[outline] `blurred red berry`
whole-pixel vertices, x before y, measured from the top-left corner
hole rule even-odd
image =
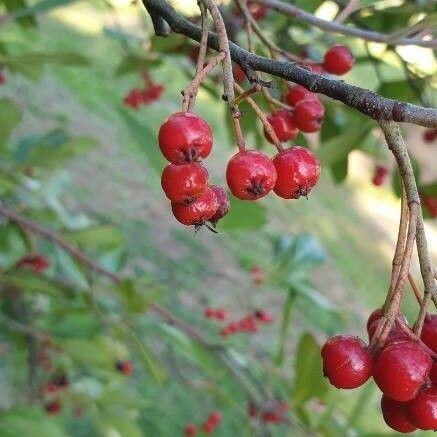
[[[224,308],[220,308],[215,310],[215,318],[218,320],[223,321],[227,319],[228,315],[228,311]]]
[[[185,436],[189,437],[193,437],[197,435],[197,428],[195,424],[189,423],[185,428]]]
[[[222,418],[222,414],[218,411],[214,411],[210,413],[207,419],[207,421],[215,425],[216,426],[221,422]]]
[[[60,412],[62,407],[59,401],[54,401],[45,405],[44,407],[46,411],[49,415],[58,415]]]
[[[0,71],[0,85],[2,85],[6,83],[6,78],[3,72]]]
[[[376,186],[381,186],[384,182],[385,181],[388,174],[388,169],[386,166],[382,165],[378,165],[375,169],[374,175],[372,179],[372,183]]]
[[[256,309],[255,314],[256,319],[262,323],[267,323],[265,324],[271,323],[273,319],[271,315],[267,312],[263,310],[257,310]]]
[[[126,375],[128,375],[132,374],[134,370],[134,366],[133,362],[126,360],[124,361],[118,361],[116,364],[116,366],[117,370]]]
[[[437,129],[428,129],[424,131],[422,135],[423,141],[427,143],[430,143],[434,142],[437,138]]]
[[[422,204],[428,211],[433,218],[437,217],[437,196],[421,195]]]
[[[27,256],[23,258],[17,262],[16,266],[20,268],[30,268],[34,270],[39,273],[41,273],[48,268],[49,264],[48,260],[45,256],[41,255],[30,255],[32,256]]]

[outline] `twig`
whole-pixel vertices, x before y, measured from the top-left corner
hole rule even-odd
[[[342,23],[355,11],[357,7],[359,2],[356,1],[358,0],[349,0],[348,2],[340,12],[335,19],[334,22],[338,23]]]
[[[417,302],[421,307],[422,303],[422,297],[420,292],[411,273],[409,273],[408,276],[408,280],[412,289]]]

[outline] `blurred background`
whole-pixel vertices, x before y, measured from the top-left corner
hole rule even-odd
[[[164,119],[181,108],[181,91],[193,77],[192,44],[182,37],[157,38],[141,3],[125,0],[65,1],[3,0],[0,12],[11,19],[0,20],[0,64],[4,82],[0,87],[0,199],[62,235],[109,270],[128,278],[116,287],[43,239],[30,237],[15,225],[2,223],[0,253],[2,308],[0,339],[0,436],[180,436],[189,422],[200,424],[211,411],[219,410],[224,418],[214,434],[222,436],[268,435],[277,436],[301,435],[366,436],[391,435],[379,414],[379,391],[372,383],[352,392],[338,391],[327,385],[321,375],[319,346],[330,335],[345,332],[367,339],[365,325],[369,312],[383,304],[389,281],[400,210],[398,177],[391,156],[375,123],[323,96],[327,114],[321,135],[299,135],[295,143],[312,147],[322,157],[323,171],[321,181],[306,200],[286,201],[272,196],[251,204],[233,199],[230,214],[218,225],[218,234],[181,226],[174,218],[159,183],[164,163],[156,143],[157,132]],[[290,26],[284,17],[271,12],[260,25],[269,35],[279,35],[291,51],[306,49],[317,63],[331,42],[347,43],[358,60],[344,80],[398,99],[436,106],[436,59],[430,48],[407,47],[391,50],[384,45],[329,35],[302,25]],[[248,385],[257,390],[259,382],[270,396],[288,403],[294,425],[261,423],[248,417],[247,394],[220,362],[174,326],[166,324],[149,310],[150,302],[158,302],[199,331],[213,344],[225,345]],[[225,186],[225,163],[236,150],[217,72],[201,87],[194,111],[208,121],[214,133],[214,151],[206,161],[213,183]],[[422,194],[437,197],[437,138],[424,138],[427,129],[404,125],[405,138],[414,161]],[[416,14],[436,13],[432,2],[367,2],[356,15],[373,28],[400,29]],[[226,323],[204,317],[206,307],[226,309],[228,322],[262,309],[272,317],[272,322],[259,325],[259,332],[227,336],[219,335]],[[248,143],[272,156],[275,149],[264,140],[260,125],[243,103],[243,123]],[[295,3],[326,19],[333,19],[342,6],[330,0]],[[42,274],[16,269],[17,262],[28,254],[43,253],[50,265]],[[433,259],[437,266],[437,227],[432,208],[426,207],[426,230]],[[131,92],[141,87],[155,85],[155,94],[139,106]],[[402,308],[411,322],[419,310],[409,288]],[[196,18],[196,1],[173,2],[181,13]],[[68,388],[51,392],[46,385],[59,375],[68,377]],[[381,185],[373,183],[377,166],[387,169]],[[133,363],[134,371],[126,376],[118,364]],[[422,285],[415,255],[412,274]],[[54,401],[60,403],[59,415],[47,408]],[[18,329],[13,320],[32,329],[31,333]],[[48,346],[34,333],[48,333]],[[224,10],[232,14],[233,4],[223,3]],[[50,365],[44,367],[40,355],[45,354]],[[272,91],[280,96],[281,84]],[[235,37],[244,46],[244,35]]]

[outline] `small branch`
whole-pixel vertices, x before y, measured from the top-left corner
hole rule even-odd
[[[417,302],[421,307],[422,303],[422,298],[421,294],[413,277],[411,273],[409,273],[408,276],[408,280],[412,289]]]
[[[337,23],[343,23],[356,9],[358,5],[359,7],[359,2],[356,0],[349,0],[348,2],[340,12],[337,16],[334,21]]]
[[[169,35],[171,29],[167,23],[160,14],[156,12],[154,8],[150,5],[147,4],[147,2],[143,1],[143,3],[145,7],[151,18],[155,33],[158,36],[164,36],[164,37]]]

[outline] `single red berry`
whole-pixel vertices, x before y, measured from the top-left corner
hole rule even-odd
[[[368,351],[365,343],[357,337],[346,335],[339,335],[333,337],[326,342],[322,348],[321,353],[323,361],[323,370],[324,374],[329,380],[331,384],[338,388],[349,389],[356,388],[362,385],[369,379],[372,374],[372,358]]]
[[[294,106],[298,103],[303,100],[317,100],[318,98],[317,94],[312,92],[308,90],[304,87],[300,85],[295,85],[290,88],[285,96],[285,100],[288,105]]]
[[[143,102],[143,91],[139,89],[133,89],[125,96],[124,100],[124,104],[134,109],[137,109]]]
[[[387,176],[388,172],[387,166],[379,165],[375,168],[375,172],[374,175],[372,179],[372,183],[376,186],[381,186],[384,182]]]
[[[426,208],[433,218],[437,217],[437,196],[422,195],[421,198],[423,206]]]
[[[381,399],[381,408],[383,417],[385,422],[389,427],[398,432],[403,433],[408,433],[413,432],[418,428],[412,424],[408,416],[408,408],[407,410],[408,403],[404,402],[400,402],[392,399],[385,395],[383,395]]]
[[[222,414],[218,411],[214,411],[210,413],[207,419],[207,421],[215,425],[216,426],[221,422],[222,418]]]
[[[292,113],[286,110],[279,110],[267,116],[267,118],[271,125],[280,142],[282,142],[295,139],[298,133],[298,130],[294,123],[294,119]],[[272,139],[264,128],[264,133],[265,137],[270,143],[274,144]]]
[[[383,311],[381,308],[377,308],[369,315],[366,326],[368,334],[371,326],[375,320],[379,320],[382,316],[383,315]]]
[[[61,403],[58,401],[52,401],[54,402],[47,403],[44,407],[46,411],[49,415],[57,415],[60,413],[62,406],[61,408]]]
[[[217,210],[218,204],[214,191],[208,187],[207,191],[194,201],[189,204],[171,203],[172,211],[176,219],[181,223],[188,226],[193,225],[197,227],[202,226],[205,222],[213,217]]]
[[[262,419],[265,423],[269,423],[273,424],[282,422],[282,418],[281,415],[273,411],[267,411],[262,414]]]
[[[215,314],[215,310],[213,308],[209,307],[208,307],[204,309],[204,315],[205,317],[210,319],[214,318]]]
[[[424,142],[431,143],[436,140],[437,136],[437,129],[428,129],[424,131],[422,136]]]
[[[211,152],[213,141],[212,133],[208,123],[196,114],[188,112],[180,112],[171,115],[160,127],[158,138],[161,151],[167,160],[173,163],[177,164],[194,161],[200,158],[206,158]]]
[[[216,226],[219,220],[226,216],[230,208],[230,203],[228,195],[226,191],[222,187],[211,185],[210,188],[214,191],[218,203],[218,207],[213,217],[212,216],[209,220],[214,227]]]
[[[32,255],[24,257],[22,259],[17,262],[16,267],[23,268],[30,268],[37,272],[37,273],[41,273],[49,267],[49,262],[47,258],[43,255]]]
[[[433,387],[428,387],[420,391],[415,398],[408,403],[408,409],[409,417],[414,424],[421,430],[437,430],[437,388]]]
[[[232,157],[228,163],[226,173],[226,177],[229,188],[234,196],[242,200],[255,200],[266,196],[273,188],[276,182],[277,177],[275,168],[271,160],[265,155],[254,150],[248,150],[239,152]]]
[[[234,334],[238,332],[239,328],[238,324],[236,323],[230,323],[227,327],[229,334]]]
[[[267,324],[272,322],[273,320],[272,316],[267,312],[263,310],[256,310],[254,314],[257,320],[261,322]]]
[[[207,421],[202,424],[202,428],[204,432],[204,433],[208,434],[213,432],[215,430],[216,426],[215,424]]]
[[[297,127],[302,131],[306,133],[313,133],[319,131],[321,128],[325,113],[325,110],[323,105],[319,100],[313,99],[311,100],[303,100],[299,102],[295,107],[294,117]]]
[[[133,362],[126,360],[124,361],[117,361],[116,365],[116,369],[122,373],[126,375],[128,375],[132,374],[134,370],[134,366]]]
[[[437,387],[437,363],[435,360],[432,365],[432,366],[429,377],[432,384]]]
[[[319,179],[321,170],[320,163],[315,155],[310,150],[303,147],[295,146],[278,153],[273,159],[273,163],[276,169],[277,175],[277,180],[273,191],[280,197],[287,199],[297,199],[301,196],[306,196],[317,183]]]
[[[240,331],[251,333],[257,333],[258,331],[258,327],[255,319],[252,315],[248,315],[238,322],[238,327]]]
[[[428,353],[418,344],[410,341],[402,341],[389,344],[379,355],[376,360],[373,371],[374,380],[383,393],[395,400],[402,402],[408,401],[414,398],[419,390],[425,382],[430,372],[432,365],[432,360]]]
[[[141,98],[141,103],[145,105],[150,104],[160,99],[161,95],[164,90],[164,86],[160,84],[150,84],[150,86],[142,91]]]
[[[185,436],[189,437],[193,437],[197,435],[197,428],[195,424],[189,423],[185,428]]]
[[[214,316],[217,320],[222,321],[226,320],[228,317],[228,311],[224,308],[219,308],[214,311]]]
[[[437,314],[432,314],[425,318],[422,330],[421,336],[421,340],[432,350],[437,353]]]
[[[47,382],[43,387],[43,392],[48,394],[57,392],[61,388],[56,384],[51,382]]]
[[[328,50],[325,54],[324,58],[323,67],[327,72],[338,75],[342,75],[346,73],[351,70],[354,63],[354,58],[349,48],[343,45],[335,45]]]
[[[187,204],[192,202],[207,191],[208,187],[208,173],[205,167],[198,163],[193,162],[179,165],[171,164],[167,165],[163,171],[161,179],[161,184],[164,192],[169,200],[176,203],[183,203]]]

